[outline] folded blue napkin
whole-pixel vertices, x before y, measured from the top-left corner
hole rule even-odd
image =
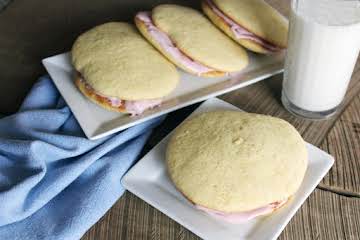
[[[161,122],[162,118],[157,118],[110,136],[97,140],[88,140],[84,135],[80,127],[69,109],[48,77],[43,77],[35,85],[24,101],[18,113],[0,119],[0,240],[48,239],[78,239],[95,223],[99,220],[124,192],[120,179],[138,157],[152,129]]]

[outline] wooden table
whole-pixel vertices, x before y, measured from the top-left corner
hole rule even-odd
[[[337,115],[326,121],[311,121],[292,116],[281,106],[280,97],[282,74],[251,86],[227,94],[220,97],[246,111],[271,115],[285,119],[294,125],[306,140],[335,156],[336,160],[332,169],[293,218],[281,235],[279,239],[360,239],[360,60],[358,60],[346,98]],[[168,0],[140,1],[98,0],[90,1],[82,0],[74,1],[70,0],[54,1],[50,4],[45,0],[24,1],[20,0],[12,3],[0,16],[0,75],[1,91],[0,113],[14,112],[36,77],[44,72],[40,64],[41,58],[68,50],[76,36],[85,29],[100,23],[111,20],[130,20],[135,12],[140,9],[149,9],[159,2],[179,2],[183,4],[198,4],[190,1],[172,1]],[[195,235],[160,212],[127,191],[108,212],[84,235],[83,240],[102,239],[132,239],[136,240],[147,239],[199,239]],[[150,149],[190,113],[197,106],[191,106],[169,115],[165,122],[155,131],[145,149],[144,153]],[[289,12],[289,0],[268,0],[286,16]]]

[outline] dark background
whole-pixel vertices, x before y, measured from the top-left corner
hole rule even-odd
[[[178,3],[199,8],[200,1],[187,1],[123,0],[58,0],[54,1],[44,0],[15,0],[11,2],[8,0],[0,0],[0,114],[7,114],[15,112],[18,108],[26,94],[38,77],[47,73],[40,62],[43,58],[58,54],[70,50],[72,43],[79,34],[92,27],[99,24],[110,21],[131,21],[138,10],[148,10],[160,3]],[[4,9],[5,4],[9,3]]]

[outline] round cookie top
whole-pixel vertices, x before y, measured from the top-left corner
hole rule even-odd
[[[213,0],[216,6],[224,13],[240,25],[256,35],[278,46],[286,48],[287,44],[288,24],[287,19],[283,16],[276,10],[263,0]]]
[[[160,98],[170,93],[177,85],[179,77],[175,67],[159,53],[145,40],[141,36],[133,25],[121,22],[110,22],[96,27],[80,35],[75,42],[72,48],[72,61],[76,70],[80,72],[87,83],[99,93],[111,97],[115,97],[124,100],[140,100]]]
[[[307,151],[303,139],[293,126],[283,120],[273,117],[236,111],[214,111],[200,114],[186,121],[177,128],[171,138],[167,148],[166,161],[169,175],[177,188],[181,192],[191,201],[195,204],[211,209],[230,213],[247,211],[262,207],[274,202],[285,200],[294,194],[302,182],[307,166]]]
[[[220,71],[229,72],[240,71],[248,64],[248,57],[246,51],[219,30],[201,13],[191,8],[176,5],[166,4],[155,7],[152,11],[152,20],[157,27],[166,33],[179,49],[191,58],[207,66]]]

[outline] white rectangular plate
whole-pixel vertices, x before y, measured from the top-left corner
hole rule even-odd
[[[170,133],[127,173],[122,179],[122,183],[125,188],[187,228],[194,233],[204,239],[211,240],[225,239],[229,240],[254,239],[276,239],[298,209],[333,165],[334,160],[332,156],[319,149],[311,144],[307,144],[309,159],[309,163],[307,171],[301,187],[292,199],[283,207],[268,216],[258,218],[242,224],[232,224],[221,221],[214,218],[202,211],[198,210],[190,203],[177,191],[168,177],[166,172],[165,159],[165,150],[169,139]],[[221,109],[240,110],[232,105],[216,98],[208,100],[199,107],[192,115],[207,111]]]
[[[87,100],[77,89],[73,82],[73,75],[75,72],[72,66],[69,52],[44,59],[43,63],[55,84],[74,114],[84,132],[89,139],[96,139],[127,128],[158,116],[207,99],[251,84],[281,72],[283,71],[283,65],[284,53],[270,56],[257,55],[249,53],[250,59],[249,66],[241,72],[230,77],[206,78],[199,77],[180,71],[181,77],[180,83],[174,91],[168,96],[164,100],[162,105],[151,110],[145,111],[142,115],[134,117],[125,114],[108,111]]]

